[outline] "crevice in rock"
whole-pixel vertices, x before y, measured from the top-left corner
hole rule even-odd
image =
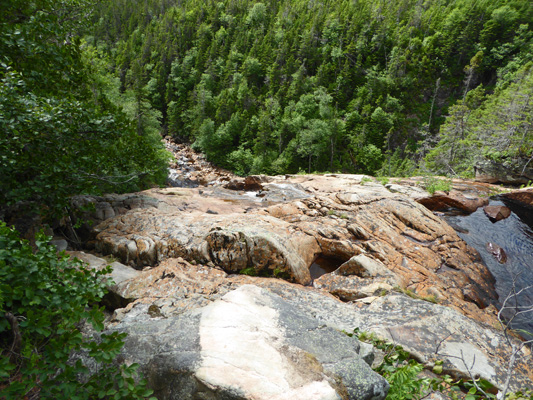
[[[112,291],[108,291],[104,296],[100,302],[100,304],[104,306],[107,311],[112,312],[116,310],[121,308],[125,308],[136,299],[127,299]]]
[[[333,257],[329,257],[322,254],[319,254],[312,263],[309,267],[311,278],[313,280],[318,278],[321,276],[334,271],[340,267],[344,262],[343,260]]]
[[[434,243],[434,241],[423,241],[416,238],[412,236],[407,233],[404,232],[400,234],[404,237],[405,237],[415,243],[425,247],[429,247],[433,245]]]

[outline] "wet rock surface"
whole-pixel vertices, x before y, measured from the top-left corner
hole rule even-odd
[[[454,215],[445,216],[447,221],[458,228],[458,234],[471,246],[477,248],[483,261],[496,279],[496,290],[499,296],[497,307],[501,307],[504,300],[512,293],[518,293],[511,300],[508,308],[502,312],[505,319],[513,319],[513,327],[524,332],[533,332],[533,321],[528,313],[523,313],[513,318],[514,306],[523,307],[526,311],[533,303],[533,290],[527,288],[533,281],[533,271],[530,267],[533,263],[533,226],[530,219],[532,214],[525,207],[517,207],[516,203],[511,202],[507,203],[497,200],[504,196],[499,196],[491,201],[490,206],[501,207],[505,205],[512,209],[512,214],[507,218],[494,223],[481,208],[474,213],[466,216]]]
[[[489,253],[493,255],[496,260],[501,264],[505,264],[507,261],[507,256],[505,251],[503,248],[496,244],[491,242],[486,243],[486,248]]]

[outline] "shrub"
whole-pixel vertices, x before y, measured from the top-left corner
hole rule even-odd
[[[425,179],[425,190],[431,194],[433,195],[436,191],[450,192],[449,191],[451,190],[452,186],[451,180],[445,179],[441,179],[434,177],[430,177]]]
[[[83,399],[144,399],[152,394],[152,390],[147,390],[145,381],[136,382],[137,364],[117,366],[114,361],[123,345],[124,333],[96,334],[94,339],[83,336],[81,326],[88,322],[97,332],[103,330],[104,311],[97,305],[105,293],[106,280],[103,275],[110,273],[110,267],[98,272],[87,269],[79,260],[70,261],[66,254],[57,255],[54,247],[46,243],[51,239],[40,233],[36,239],[36,251],[25,241],[21,240],[16,231],[0,222],[0,398],[7,400],[30,399],[78,400]],[[88,363],[99,366],[96,372],[90,371]]]
[[[385,186],[386,185],[390,182],[389,178],[384,176],[380,177],[377,178],[377,179],[381,184]]]
[[[423,365],[410,358],[410,354],[401,347],[392,343],[379,339],[373,335],[355,329],[353,334],[347,334],[350,336],[356,336],[359,340],[370,343],[375,347],[383,351],[384,355],[383,362],[374,370],[388,381],[390,388],[386,400],[420,399],[438,387],[442,382],[437,379],[430,379],[426,377],[418,377],[423,369]]]
[[[373,182],[372,178],[371,178],[367,176],[363,176],[360,183],[361,185],[365,185],[367,183]]]

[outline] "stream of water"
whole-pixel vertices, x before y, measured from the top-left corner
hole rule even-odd
[[[455,228],[459,236],[469,245],[477,250],[496,280],[496,289],[499,296],[498,308],[513,289],[513,282],[517,292],[533,284],[533,228],[525,223],[525,218],[520,218],[514,211],[512,205],[508,205],[513,211],[509,218],[494,223],[484,214],[483,207],[468,216],[460,215],[449,215],[444,218]],[[533,333],[533,311],[515,317],[512,327],[516,329],[521,329]],[[517,298],[515,304],[512,300],[507,304],[519,307],[528,307],[533,310],[533,288],[522,292]],[[505,262],[498,261],[487,246],[488,242],[503,248],[507,258]],[[489,205],[505,205],[502,201],[492,200]],[[511,318],[512,309],[504,314],[504,318]]]

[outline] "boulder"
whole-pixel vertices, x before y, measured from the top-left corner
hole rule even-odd
[[[357,328],[402,346],[431,370],[437,360],[445,360],[444,370],[456,377],[468,377],[468,371],[461,359],[462,355],[473,372],[501,388],[505,380],[510,350],[502,331],[476,321],[451,308],[414,298],[389,290],[385,293],[352,302],[342,302],[324,291],[273,279],[247,276],[227,275],[221,271],[201,265],[192,265],[183,260],[169,260],[155,268],[143,272],[137,277],[121,284],[122,295],[136,300],[123,309],[116,310],[108,329],[129,332],[123,357],[127,362],[139,362],[160,399],[189,399],[198,391],[225,393],[230,389],[238,399],[248,398],[250,391],[235,387],[249,383],[253,387],[258,384],[255,379],[265,380],[260,386],[265,391],[275,381],[296,397],[311,400],[328,398],[325,393],[332,393],[328,386],[335,376],[353,375],[340,365],[367,367],[355,359],[357,354],[372,364],[372,352],[353,343],[340,331],[351,332]],[[533,370],[528,361],[531,356],[525,348],[511,379],[512,391],[531,386]],[[342,378],[348,393],[355,393],[350,379]],[[285,361],[296,364],[297,372],[286,372]],[[286,383],[287,376],[292,376],[302,392]],[[307,392],[308,388],[317,386],[327,389],[323,392]],[[337,364],[337,353],[346,363]],[[335,386],[337,393],[344,392]]]
[[[70,251],[66,253],[74,258],[77,258],[86,264],[88,268],[98,271],[103,269],[108,265],[112,267],[112,271],[110,275],[115,285],[118,285],[125,281],[132,279],[139,276],[140,272],[132,268],[117,261],[113,261],[109,262],[101,257],[98,257],[92,254],[79,251]]]
[[[238,177],[232,179],[224,185],[224,188],[231,190],[244,190],[244,187],[245,183],[243,178]]]
[[[293,307],[279,296],[256,286],[244,285],[204,307],[165,319],[145,312],[138,313],[135,318],[125,318],[112,329],[128,333],[122,353],[123,360],[128,363],[137,362],[159,400],[183,400],[203,398],[255,400],[345,400],[385,399],[389,384],[373,371],[361,355],[367,354],[357,340],[322,324]]]
[[[136,297],[122,291],[118,288],[125,282],[131,280],[139,276],[140,272],[128,266],[116,261],[110,262],[104,259],[91,254],[79,251],[69,251],[68,253],[71,257],[82,261],[90,269],[97,271],[104,269],[108,265],[112,267],[112,271],[109,276],[112,280],[112,284],[107,286],[108,291],[102,300],[103,305],[109,310],[119,309],[127,306],[133,301],[137,299]]]
[[[418,198],[417,201],[432,211],[443,211],[452,208],[457,209],[469,214],[475,212],[478,208],[488,204],[488,198],[481,198],[469,195],[465,195],[458,191],[452,190],[447,194],[443,192],[436,192],[433,196]]]
[[[380,267],[366,269],[358,265],[358,273],[352,272],[350,276],[345,276],[344,268],[340,268],[334,273],[315,280],[314,285],[346,299],[358,298],[396,286],[413,291],[423,296],[432,296],[444,303],[487,322],[494,317],[484,314],[483,309],[496,300],[493,284],[494,280],[487,267],[482,264],[479,255],[462,241],[451,227],[423,206],[403,196],[399,197],[385,190],[384,198],[374,195],[374,200],[363,204],[357,200],[355,205],[345,204],[348,194],[343,194],[343,201],[338,200],[339,194],[304,199],[298,202],[298,207],[286,205],[269,207],[264,211],[288,222],[306,234],[315,238],[320,247],[321,255],[347,262],[355,256],[360,256],[346,265],[356,266],[355,260],[366,260]],[[384,268],[388,270],[389,274],[384,273]]]
[[[511,211],[508,207],[496,205],[494,206],[486,206],[482,209],[487,216],[492,222],[496,222],[507,218],[511,215]]]
[[[507,376],[507,363],[511,356],[511,348],[506,343],[501,331],[479,324],[450,308],[398,294],[393,294],[378,298],[371,304],[361,310],[363,315],[369,317],[365,324],[366,328],[380,336],[399,344],[428,366],[432,366],[436,359],[444,360],[444,370],[468,379],[469,375],[466,364],[473,376],[483,378],[501,388]],[[532,369],[528,362],[528,349],[521,353],[525,359],[514,372],[512,386],[516,389],[531,386]],[[379,327],[370,327],[380,318],[386,318]]]
[[[533,208],[533,188],[527,188],[525,189],[515,190],[511,192],[503,194],[499,196],[505,201],[508,201],[519,205],[523,207],[529,208]]]
[[[107,194],[103,196],[82,195],[72,196],[70,204],[73,211],[71,217],[63,220],[62,223],[68,229],[62,229],[68,233],[69,239],[74,243],[79,243],[80,241],[86,245],[91,240],[93,227],[101,222],[127,213],[131,210],[157,208],[163,204],[153,197],[135,193],[131,194]],[[78,226],[74,232],[71,226]]]
[[[501,264],[505,264],[507,261],[507,255],[504,249],[500,246],[494,243],[490,242],[489,242],[487,243],[486,244],[486,250]]]
[[[525,189],[515,190],[511,192],[502,194],[499,197],[508,207],[512,209],[513,213],[517,215],[520,219],[532,229],[533,229],[533,188],[527,188]]]
[[[370,298],[368,302],[362,301],[343,303],[312,288],[301,288],[289,284],[281,285],[274,282],[257,283],[258,286],[267,287],[304,314],[312,316],[326,325],[349,333],[356,327],[362,331],[371,332],[384,339],[401,346],[430,369],[434,366],[436,360],[444,360],[444,371],[458,377],[468,377],[468,371],[461,359],[461,350],[463,351],[465,362],[472,370],[474,376],[480,376],[501,388],[505,382],[511,350],[501,329],[482,324],[449,307],[414,298],[395,292]],[[521,358],[511,376],[511,386],[514,391],[526,388],[532,388],[533,372],[532,355],[527,347],[520,354]],[[518,339],[510,338],[515,345]]]
[[[59,252],[67,250],[68,246],[68,242],[65,239],[61,238],[53,238],[53,239],[49,241],[49,244],[54,246],[57,250]]]
[[[396,287],[405,286],[406,282],[401,278],[387,268],[378,260],[373,259],[364,254],[360,254],[351,258],[330,274],[326,274],[314,280],[313,285],[315,288],[324,289],[338,297],[344,301],[353,301],[353,300],[382,295],[392,291]]]
[[[252,175],[254,176],[247,176],[244,180],[244,190],[249,191],[259,191],[263,189],[263,183],[268,181],[268,179],[264,176]]]

